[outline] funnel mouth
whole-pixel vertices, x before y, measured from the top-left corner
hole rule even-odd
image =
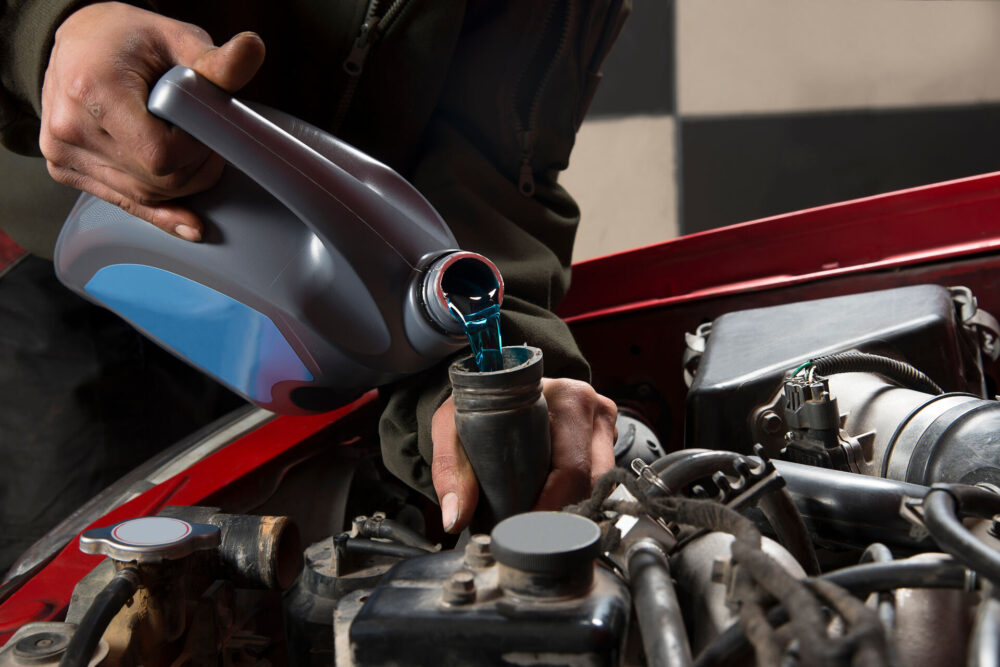
[[[436,259],[427,270],[423,288],[423,298],[427,313],[432,322],[446,332],[460,337],[465,333],[461,322],[453,315],[449,301],[449,294],[464,298],[471,298],[478,294],[489,295],[490,300],[498,306],[502,303],[504,289],[503,280],[497,267],[485,257],[476,253],[464,251],[453,251]]]

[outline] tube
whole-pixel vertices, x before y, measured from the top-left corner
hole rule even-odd
[[[377,515],[373,517],[359,517],[354,521],[358,527],[358,536],[386,539],[407,546],[418,548],[428,552],[436,552],[435,545],[415,531],[396,521]]]
[[[927,494],[928,488],[924,486],[777,460],[771,460],[778,472],[786,480],[786,488],[810,531],[824,541],[861,548],[875,542],[881,542],[898,552],[908,554],[935,549],[929,539],[914,539],[911,524],[900,515],[900,508],[907,497],[919,500]]]
[[[488,532],[499,521],[532,508],[547,479],[551,456],[549,414],[542,390],[543,356],[540,349],[524,345],[502,347],[503,369],[491,372],[478,372],[473,356],[458,360],[448,368],[453,390],[456,429],[480,486],[479,502],[472,524],[475,532]]]
[[[878,592],[877,605],[878,616],[887,633],[891,633],[895,623],[895,608],[894,595],[889,592]],[[872,543],[863,553],[860,560],[861,565],[869,562],[884,563],[894,561],[891,550],[882,543]]]
[[[970,640],[967,663],[968,667],[1000,667],[1000,602],[995,595],[991,595],[983,600],[979,606]]]
[[[795,506],[787,489],[782,488],[765,495],[759,500],[758,506],[774,530],[779,541],[795,558],[810,577],[821,574],[818,558],[802,517]]]
[[[429,553],[421,548],[386,542],[378,542],[370,539],[360,538],[348,538],[345,543],[345,550],[349,553],[387,556],[397,558],[409,558],[426,555]]]
[[[1000,509],[1000,496],[979,488],[961,485],[934,485],[924,499],[923,506],[925,527],[942,549],[972,569],[986,577],[996,586],[1000,584],[1000,554],[981,541],[962,525],[959,516],[991,516]]]
[[[718,471],[731,470],[738,472],[737,466],[743,464],[749,466],[759,465],[747,456],[729,451],[700,449],[692,449],[670,454],[658,460],[651,466],[667,488],[676,492],[698,479],[707,477]],[[818,560],[806,527],[787,490],[783,488],[760,498],[759,507],[773,528],[779,540],[800,564],[809,576],[820,574]],[[658,493],[654,485],[649,492]]]
[[[662,551],[652,541],[644,540],[637,543],[630,548],[627,561],[627,569],[647,663],[651,667],[690,667],[693,661],[681,611],[669,570],[669,565]]]
[[[82,619],[70,641],[59,663],[59,667],[87,667],[100,640],[112,620],[138,588],[139,578],[135,568],[125,567],[117,572],[96,597]]]

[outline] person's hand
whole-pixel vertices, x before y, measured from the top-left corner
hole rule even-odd
[[[549,411],[552,452],[551,469],[535,506],[535,510],[556,510],[587,497],[600,476],[614,466],[614,446],[617,409],[613,401],[599,394],[588,384],[577,380],[543,378],[543,391]],[[455,410],[453,401],[450,397],[435,413],[432,420],[433,455],[432,460],[432,481],[441,506],[443,527],[450,533],[460,532],[470,521],[478,501],[478,483],[458,436],[454,420]]]
[[[173,65],[189,66],[228,92],[234,92],[249,82],[264,60],[264,44],[254,33],[241,33],[217,48],[202,28],[124,4],[106,2],[86,6],[70,15],[57,30],[42,90],[42,113],[39,145],[54,180],[95,195],[168,232],[188,240],[200,240],[203,228],[196,214],[168,201],[174,198],[200,192],[212,186],[221,175],[224,161],[190,136],[149,114],[146,108],[149,89]]]

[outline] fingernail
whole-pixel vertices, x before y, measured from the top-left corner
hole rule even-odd
[[[446,531],[450,531],[455,525],[458,519],[458,497],[453,491],[445,495],[442,499],[441,505],[442,513],[442,522]]]
[[[201,240],[201,233],[196,228],[182,224],[177,226],[173,229],[177,235],[186,240],[194,242]]]

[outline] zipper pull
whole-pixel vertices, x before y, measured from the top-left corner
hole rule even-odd
[[[521,149],[521,164],[518,187],[522,196],[529,197],[533,196],[535,189],[535,184],[533,175],[532,162],[535,137],[535,131],[521,131],[519,134],[519,141]]]
[[[377,32],[379,20],[379,17],[370,17],[362,26],[359,34],[352,47],[351,51],[343,64],[343,68],[348,75],[353,76],[357,76],[361,73],[369,51],[377,36]]]

